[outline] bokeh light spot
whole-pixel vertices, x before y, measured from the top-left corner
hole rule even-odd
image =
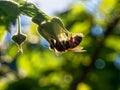
[[[92,35],[95,36],[99,36],[103,35],[103,31],[102,27],[101,27],[97,25],[95,26],[93,26],[91,30]]]
[[[105,67],[105,63],[104,60],[100,59],[98,59],[97,61],[96,59],[95,66],[97,69],[103,69]]]
[[[114,62],[115,67],[120,70],[120,56],[118,55],[117,55]]]
[[[80,83],[78,86],[77,90],[91,90],[91,87],[85,83]]]

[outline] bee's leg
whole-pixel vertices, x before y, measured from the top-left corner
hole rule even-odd
[[[50,42],[50,44],[49,49],[55,51],[55,45],[56,41],[51,39]]]
[[[56,50],[60,51],[61,52],[66,50],[63,44],[63,42],[57,41],[56,40],[56,45],[55,46]]]

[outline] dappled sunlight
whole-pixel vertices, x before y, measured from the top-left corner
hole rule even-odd
[[[120,50],[120,40],[119,36],[109,36],[109,38],[107,39],[105,43],[106,47],[113,48],[114,50],[119,52]],[[114,47],[114,45],[115,45],[115,46]]]
[[[45,51],[42,53],[41,53],[37,51],[32,51],[30,52],[19,56],[18,60],[17,64],[18,63],[19,72],[25,72],[26,75],[29,76],[40,76],[38,75],[46,70],[50,70],[54,69],[54,71],[57,67],[59,68],[61,60],[56,59],[58,60],[56,60],[55,56],[54,56],[48,52],[45,52]],[[19,74],[22,75],[22,73]],[[24,77],[24,73],[23,74]]]
[[[44,0],[38,1],[40,0],[28,0],[28,2],[32,2],[33,4],[24,3],[23,0],[13,0],[20,4],[18,8],[16,4],[8,2],[6,6],[2,5],[6,1],[0,1],[0,90],[119,90],[120,88],[120,27],[120,14],[119,16],[120,10],[119,8],[120,4],[120,0],[73,0],[59,1],[51,0],[48,2]],[[17,27],[16,20],[18,15],[20,15],[21,21],[21,33],[26,34],[26,39],[22,45],[23,49],[23,53],[20,52],[18,47],[15,44],[11,38],[17,31]],[[35,9],[34,4],[42,11],[45,11],[43,13],[36,9]],[[17,8],[13,8],[11,11],[12,6]],[[19,34],[17,38],[21,37]],[[23,4],[26,4],[23,8]],[[45,14],[52,16],[50,17]],[[53,18],[54,14],[56,17]],[[58,2],[60,4],[57,6]],[[82,52],[76,52],[81,51]]]
[[[92,90],[90,86],[84,83],[80,83],[79,85],[78,83],[78,89],[76,90]]]
[[[3,26],[1,26],[0,29],[0,47],[2,45],[6,36],[6,32],[7,33],[4,29],[6,28]]]
[[[107,14],[109,14],[112,10],[115,5],[116,5],[117,1],[118,0],[101,0],[101,5],[100,3],[99,9],[102,13]]]

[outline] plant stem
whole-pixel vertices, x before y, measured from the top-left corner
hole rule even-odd
[[[21,25],[20,16],[18,16],[18,21],[17,19],[18,23],[18,34],[22,33],[21,32]]]

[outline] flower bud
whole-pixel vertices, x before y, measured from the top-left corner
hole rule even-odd
[[[68,33],[68,32],[65,28],[62,22],[59,18],[55,17],[53,18],[49,21],[43,21],[38,27],[38,31],[49,43],[51,40],[52,39],[59,40],[60,41],[64,39],[67,39],[68,35],[67,37]]]
[[[26,37],[26,35],[20,33],[19,35],[19,33],[17,34],[12,36],[12,40],[17,44],[21,52],[22,52],[22,46],[21,46],[24,41],[25,41]]]

